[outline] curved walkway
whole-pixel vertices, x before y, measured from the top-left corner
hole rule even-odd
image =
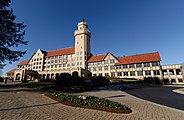
[[[0,119],[3,120],[59,120],[87,120],[85,119],[92,120],[119,120],[174,120],[182,120],[184,117],[184,112],[175,110],[162,106],[156,105],[128,94],[125,92],[119,90],[119,86],[114,86],[101,88],[90,92],[79,93],[81,94],[92,95],[101,97],[117,101],[128,106],[133,109],[133,113],[129,114],[119,114],[100,111],[88,109],[71,107],[69,106],[63,105],[43,95],[46,92],[33,89],[10,87],[2,87],[0,84]]]

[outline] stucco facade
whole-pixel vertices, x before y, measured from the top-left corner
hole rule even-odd
[[[78,23],[77,29],[74,31],[75,43],[74,47],[58,49],[59,50],[46,51],[39,49],[31,56],[29,60],[26,60],[19,63],[15,72],[14,73],[14,80],[21,80],[25,79],[25,73],[29,71],[35,71],[38,73],[38,77],[35,79],[54,79],[62,73],[67,73],[72,74],[77,72],[79,77],[80,76],[85,78],[89,78],[89,75],[96,76],[106,76],[120,78],[128,78],[143,79],[147,77],[157,78],[160,80],[169,79],[170,84],[175,82],[171,82],[175,78],[177,84],[181,84],[184,82],[182,73],[181,69],[181,65],[173,65],[168,67],[167,65],[161,67],[160,60],[161,62],[160,54],[157,52],[141,54],[133,55],[129,56],[117,57],[109,52],[104,54],[93,56],[90,50],[90,42],[91,34],[88,28],[88,24],[83,20]],[[171,69],[173,70],[173,75],[169,74],[165,76],[165,70],[168,74]],[[32,77],[28,78],[32,80]]]

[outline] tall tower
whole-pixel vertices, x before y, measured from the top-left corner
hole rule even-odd
[[[75,30],[74,34],[75,38],[75,64],[77,68],[81,68],[87,70],[88,70],[88,68],[87,61],[90,56],[90,43],[91,33],[89,32],[87,23],[84,20],[84,18],[82,21],[78,23],[78,28],[79,29]]]

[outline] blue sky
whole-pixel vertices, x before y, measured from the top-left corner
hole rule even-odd
[[[159,51],[162,59],[161,64],[175,64],[184,62],[184,6],[184,0],[53,0],[12,0],[11,7],[14,11],[17,17],[16,21],[23,22],[27,25],[25,39],[29,41],[28,46],[21,46],[15,49],[27,49],[27,54],[18,61],[8,65],[3,70],[4,73],[13,68],[22,60],[29,59],[34,52],[39,48],[47,51],[57,49],[74,46],[74,31],[77,27],[77,23],[84,18],[87,22],[92,35],[91,42],[91,52],[95,55],[110,52],[117,56],[131,55],[145,53],[155,52]]]

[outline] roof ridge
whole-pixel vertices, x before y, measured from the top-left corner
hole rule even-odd
[[[104,54],[98,54],[93,56],[96,56],[106,55],[108,53]]]
[[[47,51],[47,52],[56,51],[66,49],[76,48],[74,47],[67,47],[69,48],[65,47],[67,48],[59,48],[61,49]]]
[[[125,56],[119,57],[118,58],[128,57],[141,55],[145,55],[149,54],[160,53],[158,52],[152,52],[148,53],[143,53],[132,55]]]

